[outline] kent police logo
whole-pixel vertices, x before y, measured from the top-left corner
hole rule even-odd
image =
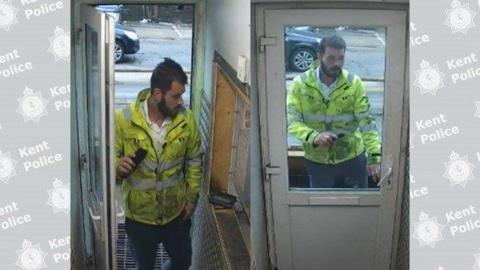
[[[69,214],[70,206],[70,191],[67,185],[65,184],[61,181],[57,179],[56,178],[53,184],[54,189],[50,189],[46,192],[49,194],[49,198],[47,204],[50,205],[53,209],[55,214],[59,212],[63,212],[67,214]]]
[[[25,122],[32,120],[38,122],[42,116],[47,115],[46,106],[48,101],[42,98],[41,92],[33,92],[33,90],[26,87],[24,92],[24,97],[18,98],[19,106],[17,110],[18,113],[22,114]]]
[[[45,263],[45,258],[48,254],[41,250],[39,245],[33,246],[31,242],[25,239],[22,245],[22,249],[16,251],[18,258],[16,264],[23,269],[30,270],[42,269],[47,267]]]
[[[450,161],[444,163],[446,170],[443,176],[449,179],[451,186],[458,185],[465,187],[467,182],[474,179],[473,172],[475,165],[470,163],[467,156],[461,157],[455,152],[453,150],[450,156]]]
[[[477,253],[473,255],[475,260],[475,262],[472,268],[476,270],[480,270],[480,253]]]
[[[55,57],[55,61],[63,60],[67,62],[71,61],[70,60],[70,32],[66,32],[61,28],[57,26],[54,32],[54,36],[48,38],[50,43],[50,48],[49,46],[48,52],[52,53]]]
[[[11,5],[11,1],[9,0],[5,0],[7,1],[0,1],[0,29],[5,29],[3,30],[9,31],[11,25],[19,23],[18,22],[16,16],[18,12],[18,9],[17,9]]]
[[[2,153],[0,150],[0,181],[6,183],[8,183],[9,178],[17,175],[15,169],[17,162],[10,157],[10,153]]]
[[[420,246],[424,246],[427,245],[434,248],[437,242],[443,240],[442,231],[444,226],[438,223],[436,217],[430,218],[426,213],[422,212],[419,217],[419,222],[414,223],[415,233],[414,231],[414,236],[419,242]]]
[[[480,118],[480,101],[477,101],[475,102],[476,110],[474,114],[475,117]]]
[[[420,88],[421,95],[429,93],[435,96],[439,88],[440,89],[444,87],[443,80],[446,74],[439,70],[438,65],[432,65],[428,62],[426,60],[422,60],[420,64],[420,69],[415,71],[415,80],[414,85]]]
[[[461,32],[464,34],[467,34],[468,30],[475,26],[474,19],[476,13],[471,10],[467,4],[462,5],[461,1],[454,0],[451,4],[452,9],[446,10],[447,17],[444,24],[451,28],[452,33]]]

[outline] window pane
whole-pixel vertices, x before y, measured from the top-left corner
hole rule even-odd
[[[306,25],[285,27],[286,109],[287,120],[289,180],[290,188],[298,190],[299,188],[337,190],[378,190],[377,183],[379,176],[381,152],[385,63],[385,43],[386,37],[385,28],[373,27],[369,28],[346,26],[323,27]],[[370,175],[368,171],[377,169],[378,175]],[[321,49],[322,40],[325,48]]]
[[[100,72],[98,64],[99,51],[98,50],[98,33],[86,24],[86,49],[87,53],[86,57],[87,77],[87,88],[88,128],[88,132],[90,163],[90,187],[96,196],[101,199],[102,189],[101,172],[100,168],[102,160],[101,159],[101,113],[100,109],[101,107],[100,101],[101,102],[99,85],[99,76]]]

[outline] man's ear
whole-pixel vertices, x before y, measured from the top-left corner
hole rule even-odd
[[[162,90],[161,92],[160,88],[154,88],[152,91],[151,95],[155,97],[162,97]]]

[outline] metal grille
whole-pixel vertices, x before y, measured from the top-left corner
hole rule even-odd
[[[136,265],[131,253],[130,246],[128,243],[127,235],[125,229],[125,223],[118,223],[118,227],[117,250],[117,269],[122,270],[136,270]],[[154,270],[161,270],[161,267],[169,258],[162,244],[160,244],[157,253],[156,261],[155,265]]]
[[[208,200],[209,188],[210,183],[207,177],[207,171],[204,169],[204,175],[199,196],[197,207],[194,216],[192,230],[192,247],[193,251],[192,262],[192,269],[197,269],[220,270],[229,269],[221,248],[220,237],[215,221],[213,210]],[[202,145],[205,155],[205,160],[209,159],[211,120],[211,103],[203,88],[201,94],[201,106],[199,124]]]
[[[410,178],[407,176],[407,180],[404,186],[402,197],[401,213],[400,220],[400,226],[399,241],[397,251],[396,266],[396,270],[409,270],[409,192]],[[408,175],[409,170],[407,166],[406,175]],[[408,159],[406,162],[408,163]]]
[[[193,262],[192,269],[224,270],[229,268],[221,247],[220,235],[215,224],[214,214],[209,202],[205,196],[201,196],[198,203],[197,209],[195,212],[193,236],[192,235],[193,251],[193,256],[192,260]]]

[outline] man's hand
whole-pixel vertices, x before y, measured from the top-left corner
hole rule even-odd
[[[314,139],[313,143],[314,147],[321,145],[321,146],[330,147],[338,137],[334,133],[328,132],[322,132]]]
[[[136,166],[133,160],[134,156],[132,155],[128,156],[126,156],[121,158],[118,163],[117,167],[116,172],[117,177],[121,178],[125,178],[126,177],[130,174],[132,173]]]
[[[195,208],[195,204],[191,203],[192,202],[187,202],[184,208],[184,211],[185,213],[182,219],[185,221],[193,215]]]
[[[368,170],[369,177],[370,176],[372,176],[373,181],[377,184],[380,179],[381,172],[380,169],[380,164],[378,163],[376,164],[372,164],[367,166]]]

